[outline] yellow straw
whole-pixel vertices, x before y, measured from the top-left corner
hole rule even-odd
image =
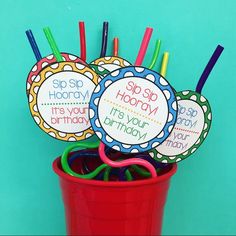
[[[168,52],[164,52],[164,54],[162,60],[161,69],[160,73],[164,78],[166,75],[167,68],[168,64],[169,54]]]

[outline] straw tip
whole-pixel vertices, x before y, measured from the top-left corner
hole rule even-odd
[[[50,28],[51,27],[47,26],[42,29],[45,31],[50,30]]]
[[[151,27],[146,27],[146,31],[153,31],[153,28]]]
[[[223,51],[224,49],[224,47],[219,44],[218,43],[217,49],[219,49]]]

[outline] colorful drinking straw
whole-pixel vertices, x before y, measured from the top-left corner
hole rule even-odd
[[[114,56],[118,56],[119,42],[119,40],[116,36],[113,40],[113,54]]]
[[[98,157],[98,154],[94,153],[87,153],[83,152],[86,150],[81,150],[78,152],[72,153],[72,154],[69,159],[69,154],[73,149],[82,148],[95,148],[97,144],[96,143],[78,143],[67,148],[63,153],[61,160],[62,167],[65,172],[71,175],[76,177],[80,177],[82,175],[84,179],[91,179],[97,177],[100,173],[101,171],[105,169],[104,175],[97,178],[95,179],[99,179],[103,178],[103,180],[107,181],[112,168],[104,164],[100,165],[96,169],[92,171],[89,169],[87,169],[87,165],[84,169],[80,170],[83,172],[81,174],[74,172],[70,167],[73,161],[78,158],[85,157]],[[126,170],[124,174],[127,180],[132,180],[132,177],[129,171],[130,170]],[[122,179],[124,179],[123,175],[122,177],[121,175]]]
[[[35,40],[34,36],[31,30],[27,30],[26,33],[28,40],[34,53],[36,60],[39,61],[43,58],[42,57],[37,44]]]
[[[204,85],[212,70],[224,49],[222,46],[218,45],[206,66],[199,80],[195,91],[187,90],[176,93],[176,96],[179,108],[177,119],[177,121],[171,134],[166,141],[149,152],[150,155],[157,161],[165,163],[173,163],[181,161],[188,157],[198,149],[208,135],[211,124],[212,116],[211,109],[210,105],[208,101],[201,93]]]
[[[169,53],[168,52],[164,52],[162,60],[162,62],[160,74],[164,77],[166,77],[167,68],[169,59]]]
[[[132,158],[121,161],[118,161],[118,162],[110,160],[105,153],[104,148],[105,150],[105,146],[104,143],[101,142],[98,149],[99,151],[100,158],[101,158],[103,162],[112,167],[116,167],[119,168],[128,166],[133,165],[139,165],[144,167],[149,170],[150,174],[151,172],[152,177],[156,177],[157,176],[156,171],[153,165],[149,163],[149,162],[142,159],[136,158]]]
[[[133,179],[133,178],[129,170],[127,168],[125,172],[124,171],[125,179],[122,175],[122,179],[119,174],[119,180],[124,181],[132,181]],[[105,181],[109,181],[109,176],[112,170],[112,166],[111,168],[110,166],[106,168],[104,173],[104,177],[103,180]]]
[[[134,157],[137,158],[143,159],[149,162],[155,167],[157,174],[161,171],[161,169],[165,168],[168,164],[164,164],[159,162],[157,162],[147,154],[142,154],[144,153],[138,155]],[[146,171],[145,169],[141,168],[140,167],[136,165],[132,165],[131,168],[140,175],[144,177],[151,177],[151,176],[150,172]],[[119,178],[122,180],[124,180],[124,171],[125,171],[130,167],[124,167],[126,168],[121,168],[119,174]]]
[[[144,57],[145,56],[148,45],[153,31],[153,29],[149,27],[147,27],[143,38],[141,44],[141,46],[139,50],[138,55],[135,62],[135,66],[140,66],[142,64]]]
[[[61,157],[61,159],[62,169],[67,173],[73,176],[85,179],[91,179],[98,175],[100,172],[101,171],[107,167],[107,165],[105,164],[103,164],[98,167],[93,171],[87,174],[80,174],[75,172],[71,169],[69,164],[68,161],[68,155],[73,149],[82,148],[95,148],[98,146],[99,142],[98,140],[97,142],[89,143],[90,142],[84,143],[77,143],[66,148],[63,153]]]
[[[157,40],[155,46],[155,48],[151,62],[148,68],[150,69],[154,69],[153,68],[155,65],[158,58],[159,53],[161,45],[161,40]]]
[[[53,53],[57,61],[58,62],[62,62],[63,60],[62,56],[60,52],[53,36],[49,27],[47,27],[43,29],[45,35],[49,43],[49,47],[50,46]]]
[[[68,158],[68,162],[70,167],[71,167],[74,161],[79,158],[93,157],[97,158],[99,157],[97,153],[96,152],[92,152],[93,150],[88,152],[87,149],[82,150],[76,151],[70,154]],[[92,171],[88,169],[87,165],[85,166],[83,165],[81,170],[82,174],[86,174],[90,172]]]
[[[90,63],[90,66],[92,66],[96,65],[107,70],[107,71],[111,72],[118,68],[127,66],[131,65],[131,63],[124,59],[118,56],[118,38],[115,38],[113,41],[113,55],[111,56],[106,56],[107,43],[108,37],[108,22],[104,22],[103,25],[102,45],[100,56],[100,57],[94,60]]]
[[[108,31],[108,22],[103,22],[102,40],[101,52],[105,57],[107,47]],[[100,79],[99,81],[109,73],[109,71],[100,65],[94,64],[89,64],[90,67],[99,75]]]
[[[100,57],[105,57],[107,48],[108,31],[108,22],[104,22],[103,24],[103,28],[102,41],[102,45],[101,50]]]
[[[79,22],[79,26],[80,42],[80,58],[84,61],[86,61],[86,40],[85,29],[85,25],[83,21],[81,21]]]
[[[153,165],[146,161],[138,158],[133,158],[122,161],[118,161],[118,162],[110,160],[105,153],[105,144],[102,142],[101,142],[98,149],[99,151],[100,159],[101,157],[102,161],[110,166],[115,167],[123,167],[133,165],[140,165],[148,169],[153,177],[155,177],[157,176],[155,168],[154,169]],[[153,29],[151,28],[146,28],[146,29],[141,45],[135,64],[141,65],[149,43],[152,33]]]
[[[196,88],[196,92],[200,94],[201,94],[202,90],[203,87],[206,81],[215,65],[220,56],[224,49],[221,45],[218,45],[210,59],[201,75],[197,85]]]

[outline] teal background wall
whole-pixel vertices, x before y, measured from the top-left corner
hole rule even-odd
[[[230,0],[129,0],[112,1],[108,0],[92,0],[88,1],[72,0],[49,0],[31,1],[8,0],[1,2],[0,15],[0,45],[1,51],[0,62],[1,98],[0,134],[1,141],[0,174],[0,234],[45,235],[60,235],[65,233],[64,213],[57,176],[53,172],[51,166],[53,159],[60,155],[67,144],[51,138],[45,134],[36,126],[29,113],[25,91],[25,82],[29,70],[36,61],[24,33],[26,29],[32,28],[43,55],[49,55],[50,49],[42,31],[43,27],[50,26],[60,48],[63,51],[79,54],[79,46],[77,22],[83,19],[86,23],[87,45],[89,62],[100,54],[102,21],[108,20],[110,24],[108,53],[111,52],[111,44],[113,36],[118,36],[120,40],[120,55],[134,62],[145,26],[151,26],[155,29],[144,64],[148,66],[154,47],[155,39],[162,39],[162,52],[167,49],[170,53],[170,60],[167,78],[177,90],[194,89],[201,73],[209,58],[218,44],[224,45],[225,49],[202,93],[210,100],[214,117],[211,132],[202,146],[191,158],[179,164],[178,173],[173,177],[166,207],[163,233],[167,235],[223,235],[236,234],[236,182],[235,121],[236,117],[235,104],[235,92],[236,84],[235,71],[236,65],[235,52],[236,32],[235,28],[236,20],[236,0]]]

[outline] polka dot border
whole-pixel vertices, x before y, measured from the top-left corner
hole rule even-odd
[[[91,127],[81,132],[73,133],[67,133],[59,131],[49,126],[44,120],[38,110],[37,101],[37,94],[42,83],[53,74],[58,73],[65,71],[74,71],[81,74],[85,75],[88,79],[92,80],[95,85],[97,85],[99,77],[92,69],[84,65],[79,63],[69,62],[60,62],[56,63],[50,65],[42,70],[35,80],[30,89],[29,98],[29,106],[31,114],[34,120],[39,127],[45,132],[54,138],[65,141],[72,142],[83,140],[91,137],[94,133]]]
[[[42,58],[41,60],[34,64],[34,65],[31,69],[27,77],[26,86],[26,93],[28,97],[29,93],[31,86],[34,81],[34,80],[40,72],[43,69],[53,63],[55,63],[57,62],[55,56],[52,54],[51,54],[46,57]],[[84,64],[86,65],[86,62],[85,62],[77,56],[72,54],[62,52],[61,54],[64,60],[65,61],[69,61]]]
[[[147,151],[155,147],[163,142],[169,135],[173,128],[176,121],[177,115],[177,104],[175,94],[172,88],[169,84],[161,75],[156,72],[141,66],[128,66],[130,67],[121,68],[114,71],[105,77],[103,79],[97,86],[94,91],[91,97],[89,107],[89,112],[90,120],[92,127],[99,139],[100,139],[108,146],[118,151],[126,153],[135,153]],[[164,127],[162,131],[155,137],[151,140],[147,142],[140,144],[135,145],[122,143],[110,137],[105,131],[102,126],[98,117],[98,105],[101,97],[104,92],[109,85],[114,82],[120,79],[132,76],[138,77],[141,79],[145,79],[151,81],[159,87],[162,91],[168,91],[168,98],[164,92],[162,94],[166,97],[169,113],[167,118],[167,122]]]
[[[190,100],[195,102],[199,104],[200,108],[201,107],[204,114],[204,122],[203,129],[199,138],[198,139],[188,150],[181,154],[174,156],[166,156],[156,150],[158,149],[154,149],[150,151],[149,150],[149,155],[155,159],[156,161],[164,163],[174,163],[179,162],[185,159],[195,152],[201,145],[207,136],[209,132],[211,125],[212,117],[212,113],[210,105],[208,101],[205,97],[198,93],[194,91],[187,90],[185,91],[177,92],[176,94],[177,102],[181,100]]]
[[[127,67],[133,65],[130,62],[120,57],[112,56],[105,56],[107,57],[102,57],[94,60],[89,64],[94,65],[98,65],[102,67],[105,64],[113,64],[119,66],[120,68],[123,67]]]

